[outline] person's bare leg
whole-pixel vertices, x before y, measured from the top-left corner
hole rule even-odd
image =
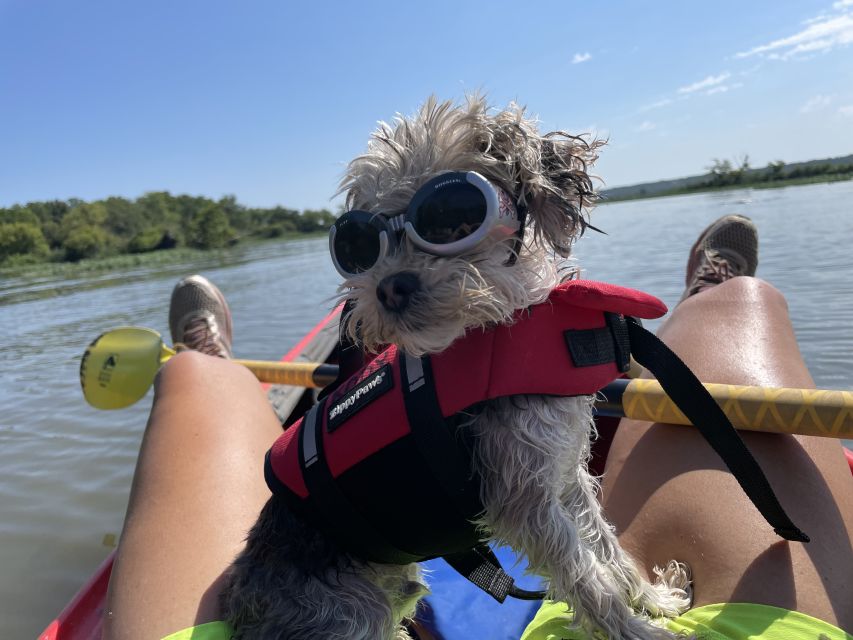
[[[812,538],[809,544],[789,543],[777,537],[700,434],[693,428],[623,420],[610,450],[603,485],[605,511],[618,530],[621,543],[651,575],[651,568],[673,559],[685,562],[693,569],[695,605],[729,602],[749,602],[773,605],[808,614],[849,630],[853,629],[853,550],[853,481],[838,440],[783,435],[739,432],[767,475],[782,504],[794,522]],[[751,277],[736,277],[688,298],[678,305],[657,334],[706,382],[806,388],[815,386],[799,352],[783,295],[767,283]]]
[[[104,638],[111,639],[156,639],[186,627],[218,619],[217,599],[222,575],[240,549],[269,494],[263,475],[263,455],[282,430],[258,383],[247,369],[226,360],[188,351],[170,359],[157,380],[155,399],[137,465],[127,515],[109,588]]]

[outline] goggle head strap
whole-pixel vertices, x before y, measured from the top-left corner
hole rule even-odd
[[[511,248],[511,254],[505,266],[511,266],[515,264],[520,254],[520,252],[523,246],[523,240],[527,216],[527,206],[516,204],[517,214],[519,222],[519,226]]]

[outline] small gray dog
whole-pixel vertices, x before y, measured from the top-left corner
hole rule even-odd
[[[331,241],[333,259],[344,279],[341,296],[351,304],[341,326],[348,337],[365,351],[376,353],[389,343],[414,356],[441,352],[468,330],[512,322],[515,312],[544,301],[565,276],[572,244],[587,226],[584,209],[596,198],[588,172],[602,143],[558,132],[541,135],[520,106],[492,112],[482,97],[474,96],[461,106],[428,100],[416,115],[378,126],[365,154],[351,161],[341,185],[350,211],[365,217],[348,228],[337,222]],[[689,606],[689,577],[684,567],[673,562],[650,585],[621,547],[597,500],[598,482],[586,469],[593,435],[592,397],[515,396],[488,401],[467,427],[472,435],[474,469],[481,479],[482,514],[477,523],[485,539],[507,544],[528,556],[530,570],[549,579],[548,597],[571,604],[576,626],[614,638],[671,638],[671,634],[650,621],[650,616],[676,616]],[[410,639],[402,620],[413,615],[418,600],[427,590],[416,564],[390,565],[367,562],[347,554],[274,497],[265,507],[231,573],[222,599],[224,615],[234,625],[236,638]],[[467,181],[490,202],[487,219],[444,220],[441,213],[426,214],[416,222],[398,215],[411,210],[427,182],[443,186],[440,176]],[[368,242],[353,232],[372,226],[380,228]],[[465,198],[465,190],[448,190],[447,197]]]

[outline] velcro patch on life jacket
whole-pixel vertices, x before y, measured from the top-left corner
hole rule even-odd
[[[586,367],[615,362],[618,370],[623,373],[630,369],[630,349],[625,318],[620,314],[604,312],[607,325],[599,328],[576,330],[567,330],[563,332],[573,363],[575,367]]]
[[[566,330],[564,334],[574,366],[584,367],[615,362],[615,352],[610,330],[606,327],[601,328],[578,330]]]
[[[363,380],[359,384],[342,396],[332,398],[328,404],[327,430],[330,434],[349,418],[380,396],[392,389],[394,384],[391,364],[385,364]]]

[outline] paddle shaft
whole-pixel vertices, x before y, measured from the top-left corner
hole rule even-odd
[[[853,439],[853,393],[834,390],[770,388],[707,383],[705,387],[737,429],[745,430],[806,435],[844,439]],[[689,421],[665,393],[659,383],[652,379],[618,379],[606,386],[598,395],[605,397],[596,401],[595,410],[599,416],[626,417],[643,421],[690,425]],[[323,387],[334,381],[339,373],[336,365],[312,363],[281,363],[237,360],[249,369],[263,382],[309,387]]]
[[[322,388],[334,382],[338,374],[338,366],[329,364],[305,362],[276,362],[249,360],[234,360],[237,364],[241,364],[251,370],[261,382],[315,388]]]
[[[705,387],[737,429],[744,430],[817,436],[853,440],[853,393],[845,391],[810,389],[773,388],[706,383]],[[600,392],[606,399],[596,402],[595,408],[598,415],[629,418],[645,421],[689,425],[689,421],[666,394],[655,379],[619,379],[611,383]]]

